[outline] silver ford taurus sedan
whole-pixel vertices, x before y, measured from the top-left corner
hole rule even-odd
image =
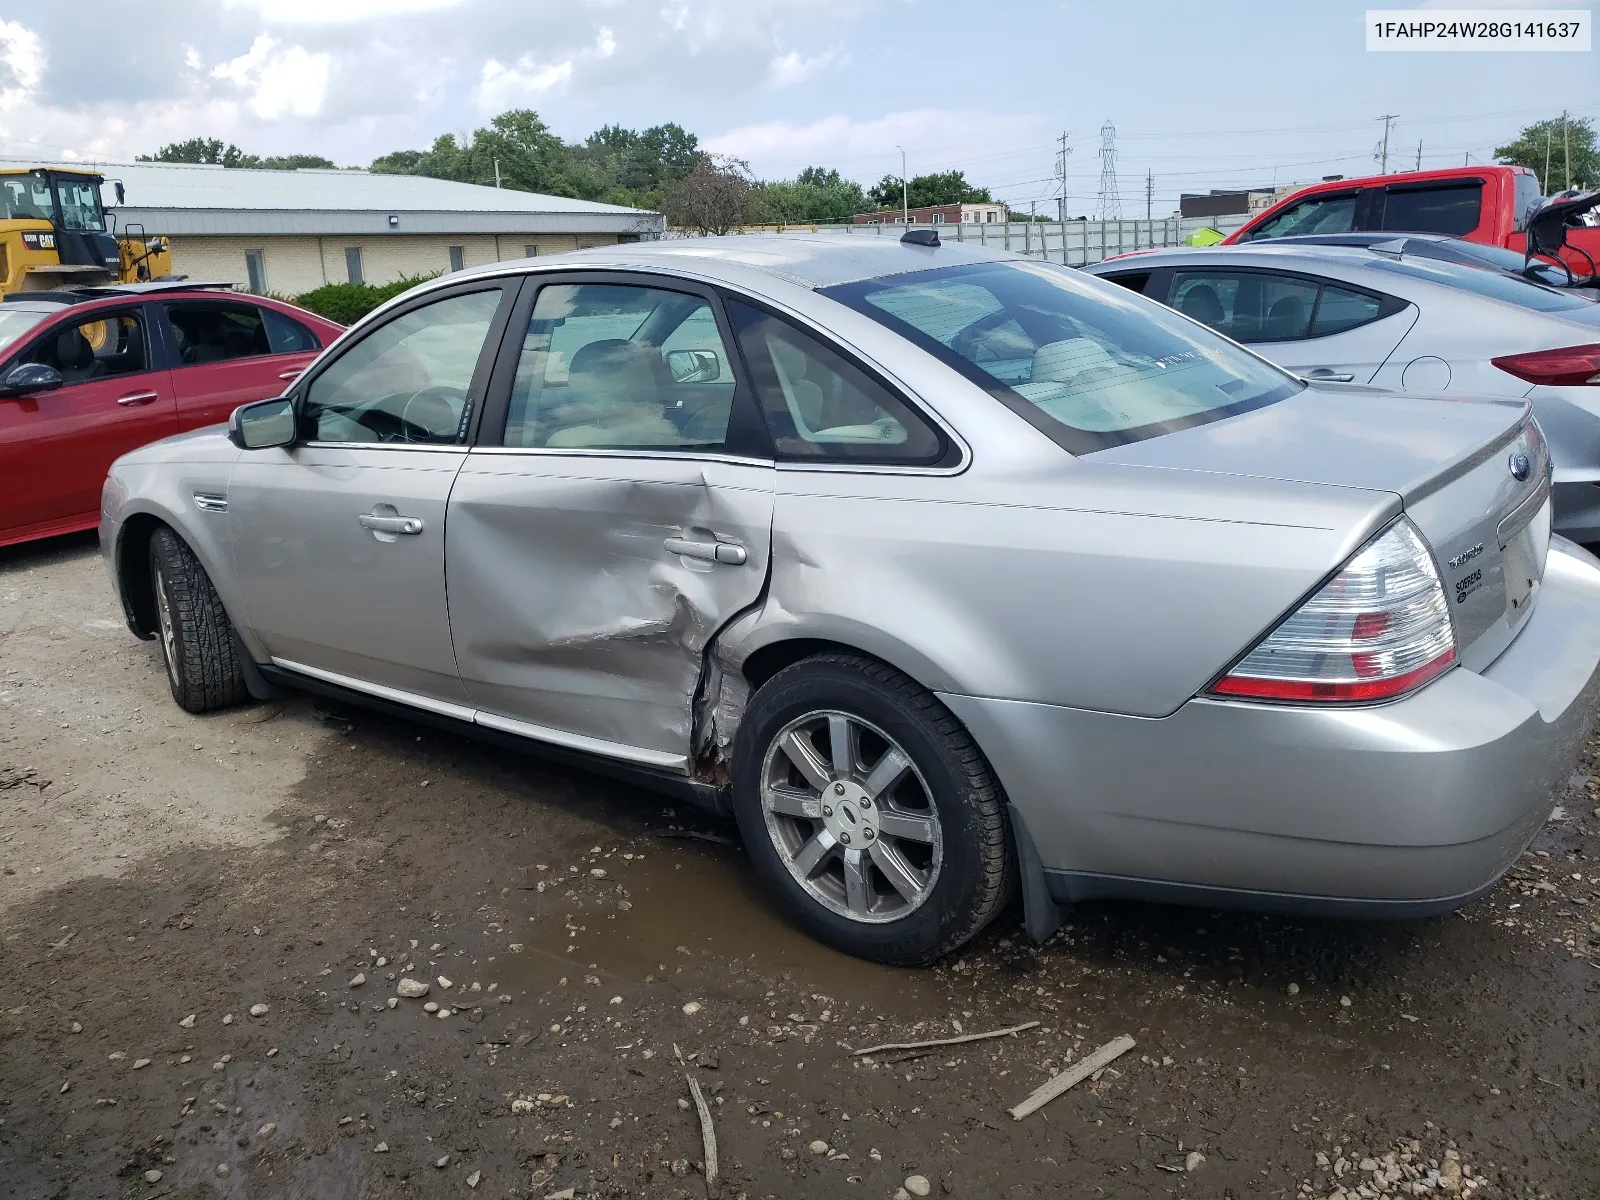
[[[793,919],[829,945],[885,962],[926,963],[969,940],[1020,890],[1029,933],[1046,936],[1070,901],[1119,896],[1348,915],[1428,915],[1466,903],[1507,870],[1542,823],[1587,731],[1600,661],[1600,563],[1550,532],[1550,455],[1526,400],[1464,401],[1304,383],[1183,315],[1113,284],[983,247],[932,244],[926,232],[900,238],[744,237],[621,246],[456,273],[410,291],[347,331],[279,398],[239,408],[228,425],[156,443],[118,461],[104,489],[102,544],[134,633],[159,640],[176,700],[193,713],[297,688],[343,696],[619,772],[732,815],[771,895]]]

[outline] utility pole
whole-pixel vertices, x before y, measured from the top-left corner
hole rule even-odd
[[[1549,183],[1549,172],[1551,152],[1552,131],[1547,124],[1547,143],[1544,170],[1541,182],[1541,189],[1544,194],[1548,195],[1552,193]]]
[[[1419,139],[1416,156],[1415,165],[1415,170],[1420,172],[1421,168],[1422,148],[1422,140]]]
[[[1146,218],[1148,222],[1153,219],[1152,213],[1153,201],[1153,169],[1147,170],[1146,194]]]
[[[909,225],[908,184],[906,174],[906,154],[903,147],[897,146],[902,156],[902,178],[903,224]]]
[[[1570,164],[1570,136],[1569,132],[1570,126],[1567,116],[1567,112],[1564,108],[1562,116],[1564,155],[1565,188],[1569,190],[1572,186]]]
[[[1067,158],[1072,152],[1071,148],[1067,145],[1069,134],[1064,130],[1058,139],[1060,147],[1056,160],[1056,175],[1060,183],[1060,219],[1064,226],[1067,219],[1066,173]]]
[[[1388,146],[1390,130],[1393,121],[1397,119],[1399,114],[1386,114],[1376,118],[1383,121],[1385,126],[1381,150],[1381,174],[1387,174]]]
[[[494,160],[495,176],[495,188],[501,188],[502,184],[501,177],[500,160],[496,157]]]

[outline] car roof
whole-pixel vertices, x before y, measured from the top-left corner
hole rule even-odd
[[[1202,247],[1174,247],[1154,249],[1087,265],[1083,269],[1094,275],[1122,269],[1143,270],[1158,266],[1233,263],[1242,266],[1288,266],[1297,261],[1311,260],[1353,266],[1372,260],[1372,252],[1368,246],[1330,245],[1319,243],[1279,244],[1279,238],[1270,242]],[[1396,235],[1386,239],[1392,241],[1408,235]]]
[[[896,226],[881,226],[892,233],[851,235],[827,233],[760,234],[675,238],[602,247],[520,261],[516,264],[551,269],[581,265],[604,269],[680,270],[699,277],[735,282],[749,269],[811,289],[942,267],[1025,259],[1020,255],[990,246],[944,239],[934,247],[902,243]],[[501,262],[442,277],[453,282],[472,275],[502,274],[512,263]]]

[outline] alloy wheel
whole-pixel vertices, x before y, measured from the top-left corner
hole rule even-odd
[[[784,726],[766,748],[761,775],[761,804],[769,837],[789,872],[813,899],[834,913],[863,923],[883,923],[903,918],[926,902],[937,880],[942,860],[942,829],[930,789],[905,750],[882,730],[859,717],[839,711],[819,710],[805,714]]]
[[[177,688],[180,683],[176,658],[175,634],[165,580],[159,570],[155,571],[154,592],[163,657],[173,686]]]

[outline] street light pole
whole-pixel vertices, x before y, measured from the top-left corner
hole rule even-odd
[[[902,178],[903,224],[909,225],[908,187],[906,173],[906,154],[903,147],[897,146],[902,156]]]

